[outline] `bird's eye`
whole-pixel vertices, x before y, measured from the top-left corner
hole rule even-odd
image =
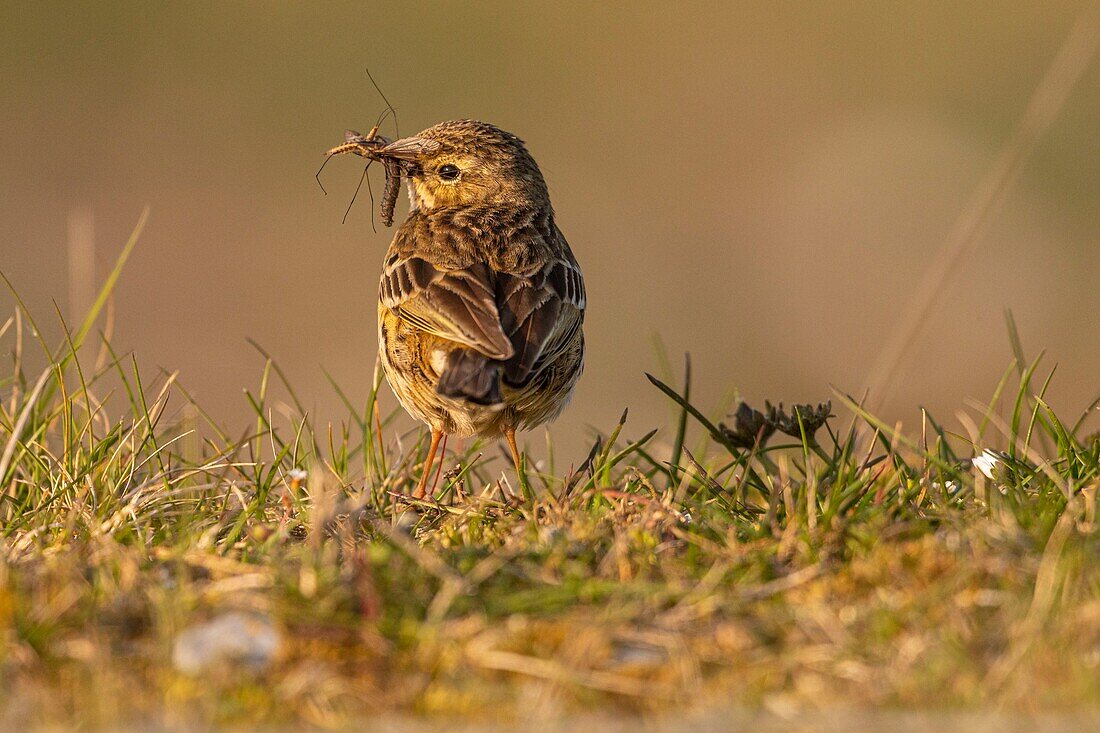
[[[454,181],[458,179],[460,175],[460,171],[458,167],[452,164],[445,164],[438,169],[438,173],[441,179],[445,181]]]

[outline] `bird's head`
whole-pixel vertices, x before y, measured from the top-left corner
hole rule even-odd
[[[377,149],[372,157],[391,158],[399,162],[408,181],[412,206],[425,210],[465,206],[498,205],[541,208],[549,203],[546,185],[539,168],[519,138],[488,123],[469,120],[454,120],[435,125],[414,136],[396,140]]]

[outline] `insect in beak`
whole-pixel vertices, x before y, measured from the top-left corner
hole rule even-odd
[[[392,225],[403,169],[399,158],[386,154],[386,149],[393,143],[387,138],[377,134],[377,125],[365,136],[353,130],[345,130],[345,143],[326,151],[326,160],[317,174],[318,184],[320,172],[332,157],[343,154],[354,154],[368,159],[360,184],[374,161],[382,161],[386,174],[384,192],[380,203],[382,222],[387,227]]]
[[[352,154],[369,159],[364,172],[364,178],[372,162],[380,161],[384,167],[386,175],[384,191],[380,203],[382,221],[385,226],[391,226],[402,177],[417,169],[417,164],[421,156],[436,154],[442,146],[438,141],[413,136],[392,141],[378,133],[377,124],[365,136],[354,130],[345,130],[345,142],[327,151],[325,164],[335,155]],[[319,184],[319,176],[324,164],[317,174]]]
[[[391,140],[378,134],[379,126],[389,117],[393,118],[395,130],[399,129],[397,125],[397,113],[367,68],[366,74],[374,88],[385,103],[386,107],[366,136],[353,130],[345,130],[345,143],[327,151],[324,163],[320,167],[315,176],[318,184],[323,192],[328,194],[320,180],[320,175],[328,161],[334,156],[344,154],[355,154],[368,159],[367,163],[352,198],[344,215],[345,222],[364,181],[367,182],[372,204],[372,229],[374,197],[367,174],[371,164],[377,160],[381,161],[385,169],[386,179],[381,205],[383,225],[392,226],[394,208],[397,200],[401,177],[408,174],[398,157],[388,156],[382,152],[392,144]]]
[[[377,149],[377,155],[383,157],[391,157],[407,163],[417,163],[422,156],[435,154],[442,148],[441,144],[434,140],[416,137],[407,137],[391,142]]]

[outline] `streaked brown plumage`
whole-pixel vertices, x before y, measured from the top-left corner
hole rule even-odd
[[[517,469],[521,468],[513,434],[556,418],[568,401],[583,367],[585,292],[580,268],[555,222],[547,188],[537,164],[517,137],[485,122],[460,120],[441,123],[409,138],[394,141],[372,153],[372,157],[399,161],[408,183],[411,211],[397,232],[384,260],[378,310],[381,359],[391,388],[407,411],[432,429],[432,447],[416,494],[422,496],[441,435],[507,437]]]

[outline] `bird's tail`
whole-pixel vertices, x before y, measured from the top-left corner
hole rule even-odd
[[[486,405],[499,404],[502,400],[500,389],[500,363],[492,360],[472,350],[461,348],[455,348],[448,355],[437,386],[437,392],[443,396],[468,400],[477,404]]]

